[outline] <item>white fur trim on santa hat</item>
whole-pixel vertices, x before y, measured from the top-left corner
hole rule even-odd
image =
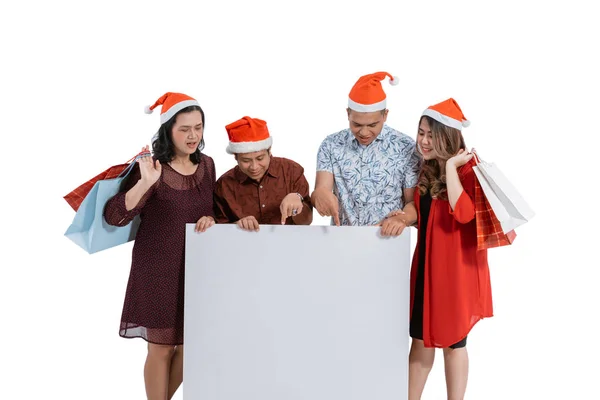
[[[272,137],[268,137],[268,138],[260,141],[252,142],[230,142],[225,151],[230,154],[236,154],[249,153],[269,149],[272,145]]]
[[[371,112],[385,110],[386,108],[386,99],[377,103],[373,104],[367,104],[369,105],[362,104],[355,102],[349,98],[348,101],[348,107],[352,110],[359,112]]]
[[[144,112],[147,114],[152,114],[153,112],[152,108],[151,110],[149,105],[147,105],[146,107],[145,105]]]
[[[172,106],[167,112],[163,113],[162,113],[160,118],[161,124],[163,124],[169,120],[178,112],[187,107],[197,105],[195,106],[199,106],[199,103],[195,100],[186,100],[178,103]]]
[[[426,115],[443,124],[450,127],[455,129],[462,130],[463,127],[463,122],[457,120],[440,113],[439,112],[428,108],[424,111],[422,115]],[[469,125],[464,125],[465,127]]]
[[[399,78],[397,76],[393,76],[391,80],[390,78],[389,84],[394,86],[399,84]]]

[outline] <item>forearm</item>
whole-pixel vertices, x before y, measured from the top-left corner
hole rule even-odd
[[[446,167],[446,184],[447,188],[448,200],[452,210],[454,210],[457,202],[464,189],[459,179],[457,169],[455,165],[447,162]]]
[[[315,188],[311,195],[311,200],[316,193],[317,195],[321,194],[328,194],[333,192],[334,186],[334,176],[332,173],[325,171],[318,171],[316,175]]]
[[[403,217],[404,220],[407,226],[411,226],[411,225],[415,224],[418,218],[416,209],[414,201],[411,201],[405,205],[402,211],[404,212]]]
[[[135,208],[152,185],[140,179],[125,195],[125,202],[126,210],[130,211]]]

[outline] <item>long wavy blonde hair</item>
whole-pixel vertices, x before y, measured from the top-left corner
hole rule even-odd
[[[432,197],[447,200],[446,175],[446,161],[457,153],[461,149],[466,149],[464,139],[460,130],[449,127],[428,116],[422,116],[419,122],[419,127],[424,117],[428,121],[432,134],[432,146],[437,156],[436,159],[428,160],[423,161],[418,184],[418,188],[420,195],[425,195],[428,191]]]

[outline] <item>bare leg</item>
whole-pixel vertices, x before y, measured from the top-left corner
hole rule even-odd
[[[172,358],[170,368],[168,387],[168,399],[170,400],[176,392],[183,380],[183,345],[178,345]]]
[[[175,351],[175,347],[170,345],[160,345],[148,343],[148,353],[144,369],[144,376],[147,400],[165,400],[167,396],[169,377],[169,371],[173,355]]]
[[[412,339],[412,342],[409,357],[409,400],[420,400],[423,392],[425,384],[434,362],[435,352],[435,348],[426,348],[423,341],[418,339]]]
[[[466,347],[456,349],[448,348],[443,348],[444,356],[445,372],[448,400],[463,400],[465,395],[468,377],[468,373],[469,361]]]

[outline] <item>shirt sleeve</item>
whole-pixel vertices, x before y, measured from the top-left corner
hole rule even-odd
[[[317,171],[324,171],[328,172],[333,173],[333,163],[331,151],[330,141],[327,139],[325,139],[320,146],[318,151],[317,158]]]
[[[308,206],[311,211],[313,207],[311,203],[309,191],[309,185],[307,180],[304,174],[304,168],[298,164],[294,163],[291,173],[292,175],[292,188],[293,192],[299,193],[303,198],[303,202]]]
[[[417,186],[419,177],[421,160],[420,156],[417,151],[416,146],[411,146],[407,155],[408,161],[406,167],[404,179],[404,188],[413,188]]]
[[[232,222],[228,216],[232,214],[227,201],[224,194],[223,184],[223,180],[218,180],[215,185],[213,200],[214,217],[216,223],[228,223]]]
[[[103,214],[105,220],[109,225],[118,226],[125,226],[131,222],[136,216],[140,214],[145,205],[152,196],[156,187],[159,183],[160,179],[153,185],[149,189],[142,197],[136,206],[132,209],[128,211],[125,202],[126,193],[141,179],[139,164],[136,163],[132,168],[134,168],[123,181],[122,185],[118,194],[109,199],[106,205],[105,205]]]
[[[457,201],[454,209],[449,205],[449,211],[459,223],[467,223],[471,221],[475,218],[475,207],[474,203],[475,195],[475,180],[476,178],[471,165],[467,164],[459,171],[459,178],[463,187],[463,191]]]

